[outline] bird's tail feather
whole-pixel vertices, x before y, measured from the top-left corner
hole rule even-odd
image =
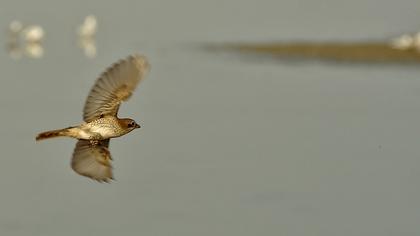
[[[69,131],[71,127],[68,128],[55,130],[54,130],[43,132],[37,135],[36,137],[36,141],[38,141],[51,138],[63,136],[67,136],[69,135]]]

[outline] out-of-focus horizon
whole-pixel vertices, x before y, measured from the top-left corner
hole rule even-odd
[[[272,59],[279,58],[286,60],[303,60],[307,59],[318,60],[326,60],[340,62],[379,63],[411,64],[420,62],[420,32],[413,34],[404,34],[398,37],[391,39],[379,41],[357,42],[284,42],[262,43],[231,43],[208,45],[204,48],[225,51],[240,52],[247,54],[253,53],[256,56],[270,56]]]
[[[0,119],[2,156],[0,170],[2,197],[0,219],[0,235],[228,235],[349,236],[418,235],[420,214],[418,207],[420,172],[419,150],[420,130],[417,124],[420,119],[420,71],[414,62],[418,59],[413,40],[401,37],[406,34],[414,37],[420,26],[420,2],[416,0],[297,1],[293,0],[145,1],[14,1],[5,0],[0,9],[0,43],[5,47],[0,53],[1,76],[0,99],[2,114]],[[87,95],[96,78],[112,63],[133,53],[143,54],[149,59],[152,70],[127,103],[121,106],[119,116],[135,118],[142,128],[110,143],[116,181],[110,184],[100,184],[75,174],[69,165],[76,140],[60,138],[36,144],[35,135],[41,131],[78,124],[82,121],[82,109]],[[247,53],[236,54],[228,50],[203,51],[204,46],[246,45],[251,51],[263,49],[273,41],[278,50],[288,55],[279,60],[274,56],[259,55],[248,61]],[[379,55],[371,46],[361,49],[347,46],[373,41],[380,44]],[[377,59],[385,51],[391,60],[370,62],[365,55]],[[324,63],[323,58],[338,62],[342,53],[344,61],[359,63]],[[412,60],[395,60],[403,54]],[[291,51],[306,60],[296,60]]]

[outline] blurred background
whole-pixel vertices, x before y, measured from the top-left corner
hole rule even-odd
[[[351,1],[303,0],[127,1],[2,1],[0,9],[0,37],[4,50],[0,52],[1,155],[0,176],[0,235],[231,235],[350,236],[419,235],[420,163],[420,71],[417,63],[347,63],[319,60],[277,60],[270,56],[251,56],[221,50],[211,51],[202,46],[227,43],[306,42],[386,42],[403,34],[420,30],[420,2],[416,0],[355,0]],[[151,72],[130,100],[121,107],[119,116],[135,118],[143,129],[110,142],[116,180],[110,184],[100,184],[75,174],[69,164],[76,140],[62,138],[35,143],[35,135],[41,131],[75,125],[82,121],[82,109],[89,90],[100,73],[112,63],[135,52],[147,55],[152,67]]]

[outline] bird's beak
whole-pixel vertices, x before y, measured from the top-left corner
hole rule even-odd
[[[141,128],[141,126],[137,124],[136,123],[135,128]]]

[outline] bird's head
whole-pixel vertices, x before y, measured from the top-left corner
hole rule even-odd
[[[140,124],[139,126],[134,120],[128,118],[124,118],[119,120],[121,127],[127,131],[127,133],[137,128],[140,128]]]

